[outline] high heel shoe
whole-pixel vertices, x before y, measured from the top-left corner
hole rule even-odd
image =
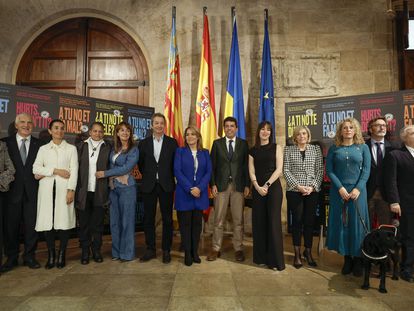
[[[310,248],[306,248],[303,253],[303,257],[304,255],[305,260],[309,266],[316,267],[317,265],[317,264],[314,260],[312,256],[311,250]]]
[[[300,250],[300,246],[294,246],[295,255],[294,259],[293,266],[297,269],[301,268],[303,265],[301,259]]]

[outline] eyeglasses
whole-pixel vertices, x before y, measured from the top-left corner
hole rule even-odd
[[[371,127],[385,127],[386,129],[387,125],[385,124],[372,124]]]

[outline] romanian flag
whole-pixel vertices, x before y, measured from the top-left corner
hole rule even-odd
[[[217,131],[215,107],[214,86],[211,51],[209,35],[208,20],[207,14],[204,14],[204,23],[203,36],[201,60],[199,80],[196,104],[196,123],[201,133],[203,141],[203,147],[210,150],[214,140],[217,138]]]
[[[244,104],[241,72],[239,50],[237,30],[236,20],[234,16],[233,24],[232,45],[231,43],[230,59],[227,86],[226,99],[224,113],[224,118],[231,116],[237,119],[238,123],[238,129],[237,136],[243,139],[246,139],[245,127]]]
[[[266,13],[264,28],[265,33],[264,36],[263,48],[262,61],[261,78],[260,95],[259,123],[263,121],[268,121],[272,124],[273,130],[273,141],[275,141],[275,130],[274,107],[274,92],[273,85],[272,66],[271,57],[269,36],[268,31],[268,19]]]
[[[165,96],[164,113],[167,123],[165,127],[165,134],[176,139],[179,145],[184,147],[183,132],[182,114],[181,107],[181,95],[180,72],[179,57],[176,36],[176,30],[175,15],[173,12],[172,23],[172,30],[171,35],[169,57],[167,90]]]

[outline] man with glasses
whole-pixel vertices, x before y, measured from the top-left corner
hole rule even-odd
[[[387,132],[387,126],[386,117],[380,116],[370,120],[368,124],[368,131],[370,138],[366,143],[370,149],[371,155],[371,165],[370,176],[367,185],[367,193],[370,222],[372,225],[377,224],[388,224],[391,222],[392,214],[390,210],[389,205],[385,200],[385,194],[383,172],[383,160],[386,155],[396,147],[391,144],[391,142],[385,139]]]

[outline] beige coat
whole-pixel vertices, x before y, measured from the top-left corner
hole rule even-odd
[[[48,144],[41,147],[40,148],[33,166],[33,173],[45,176],[39,182],[37,209],[37,218],[35,231],[48,231],[53,228],[57,230],[67,230],[75,227],[76,223],[76,219],[74,207],[74,202],[68,205],[66,202],[67,189],[75,190],[77,181],[78,171],[78,159],[76,147],[63,140],[60,145],[55,145],[52,141]],[[65,179],[53,174],[54,168],[68,170],[70,173],[70,179]],[[56,183],[55,209],[53,212],[53,187],[55,181]]]

